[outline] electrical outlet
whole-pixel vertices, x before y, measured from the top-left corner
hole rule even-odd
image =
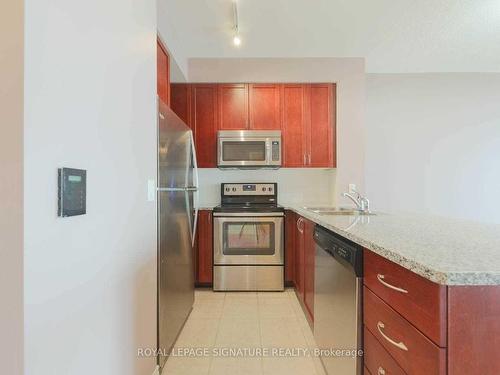
[[[351,183],[350,185],[349,183],[349,187],[348,189],[349,193],[352,193],[350,194],[354,193],[355,190],[356,192],[356,184]]]

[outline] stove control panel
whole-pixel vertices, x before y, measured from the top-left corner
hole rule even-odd
[[[221,191],[223,196],[261,196],[271,196],[276,195],[276,191],[277,185],[274,183],[252,183],[248,184],[236,183],[222,183],[221,186]]]

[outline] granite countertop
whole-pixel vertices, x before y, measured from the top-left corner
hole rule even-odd
[[[500,225],[486,224],[426,215],[399,213],[392,214],[375,212],[373,216],[330,216],[316,214],[299,205],[287,205],[287,207],[304,217],[353,241],[391,261],[396,263],[434,282],[445,285],[500,285]]]

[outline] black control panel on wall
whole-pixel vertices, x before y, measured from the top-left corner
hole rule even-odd
[[[58,217],[66,217],[86,214],[86,170],[75,169],[71,168],[58,168]]]

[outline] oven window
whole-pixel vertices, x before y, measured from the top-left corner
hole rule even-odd
[[[223,225],[223,255],[275,255],[275,222],[225,222]]]
[[[222,145],[223,151],[222,159],[225,161],[266,161],[266,141],[223,141]]]

